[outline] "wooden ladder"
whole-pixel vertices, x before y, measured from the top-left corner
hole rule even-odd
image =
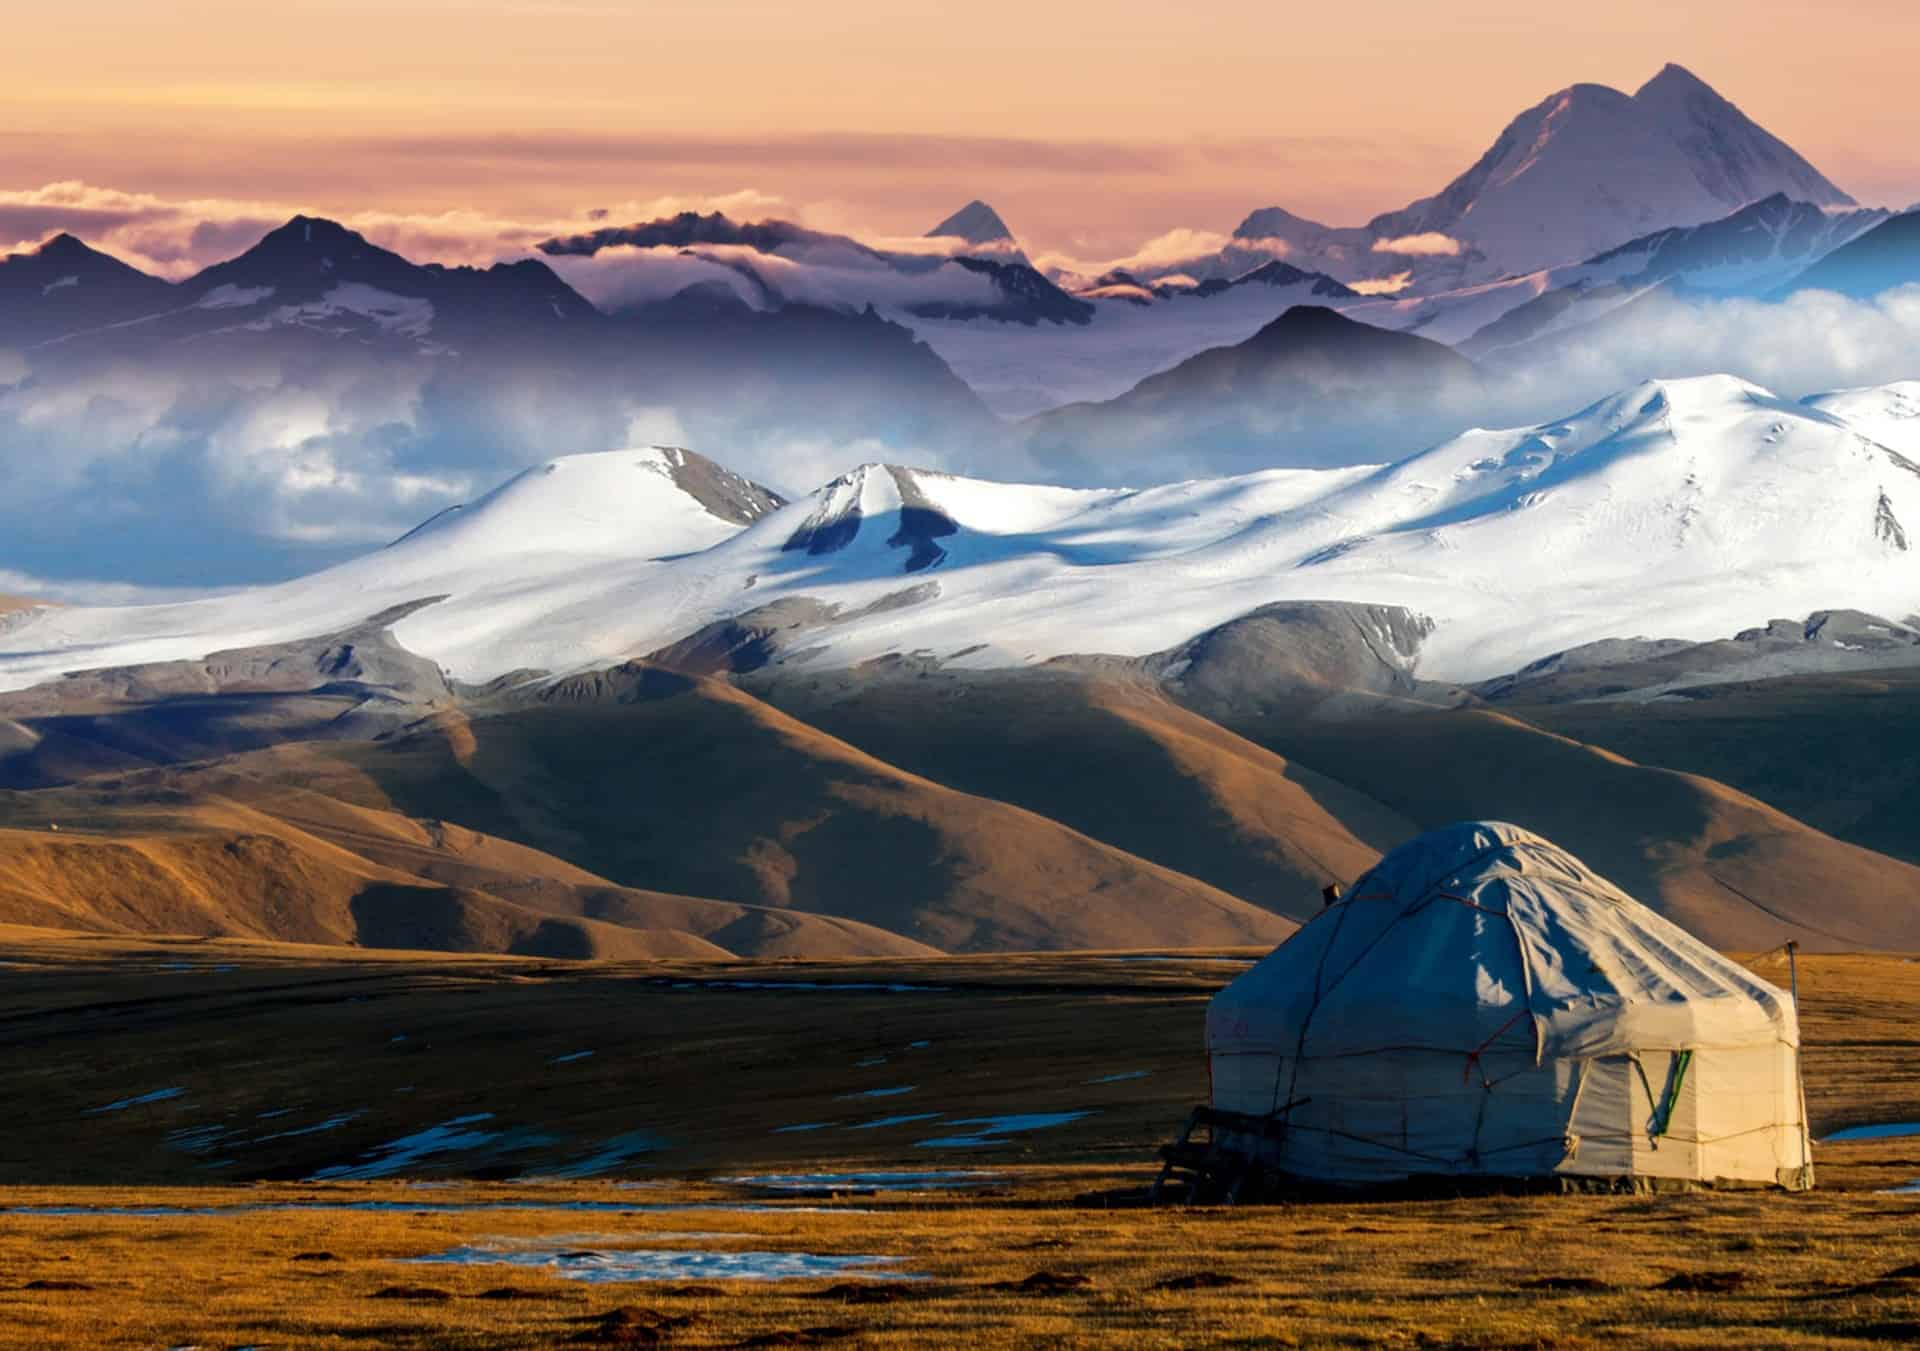
[[[1170,1184],[1178,1183],[1182,1188],[1182,1200],[1189,1204],[1206,1204],[1216,1200],[1227,1205],[1237,1204],[1247,1189],[1264,1171],[1257,1159],[1237,1150],[1226,1148],[1221,1141],[1224,1133],[1281,1139],[1287,1125],[1282,1115],[1305,1102],[1304,1098],[1285,1105],[1269,1116],[1259,1117],[1223,1111],[1203,1105],[1194,1108],[1176,1141],[1161,1147],[1162,1169],[1149,1191],[1150,1202],[1161,1203]],[[1195,1140],[1196,1132],[1205,1129],[1206,1140]]]

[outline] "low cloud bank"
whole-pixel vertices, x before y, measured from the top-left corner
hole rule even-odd
[[[1458,256],[1464,249],[1462,242],[1439,232],[1426,232],[1405,236],[1376,239],[1371,246],[1373,252],[1406,256],[1425,257]]]
[[[1421,410],[1419,422],[1371,423],[1359,407],[1310,426],[1280,420],[1226,444],[1168,438],[1069,465],[1036,460],[1015,429],[943,440],[916,430],[818,418],[800,401],[743,404],[761,371],[716,368],[706,387],[637,390],[617,380],[575,383],[528,371],[452,384],[436,363],[341,352],[318,362],[200,368],[143,361],[36,372],[23,354],[0,351],[0,537],[8,541],[0,590],[88,601],[120,595],[103,587],[229,585],[286,576],[384,544],[447,505],[471,499],[526,465],[552,455],[658,441],[682,442],[791,495],[865,460],[886,459],[987,476],[1135,484],[1279,465],[1392,461],[1469,426],[1517,426],[1552,420],[1643,379],[1730,372],[1788,397],[1920,377],[1920,285],[1864,302],[1813,292],[1782,301],[1681,299],[1658,292],[1586,327],[1539,344],[1525,364],[1491,363],[1486,387],[1448,406]],[[922,272],[902,272],[832,247],[785,257],[714,249],[610,249],[595,257],[551,260],[585,294],[608,305],[642,304],[711,281],[755,306],[764,288],[818,303],[991,297],[986,279],[936,259]],[[124,214],[117,230],[155,228],[137,202],[72,194],[37,206]],[[1212,242],[1190,234],[1165,240],[1160,258]],[[449,238],[480,238],[482,227],[455,222]]]
[[[991,278],[935,257],[923,268],[903,272],[859,250],[835,245],[795,246],[773,255],[738,245],[699,245],[686,248],[617,245],[588,256],[561,256],[544,259],[572,286],[601,308],[619,310],[668,299],[689,287],[703,284],[722,288],[753,309],[771,309],[787,301],[856,311],[871,303],[882,308],[901,308],[934,302],[986,306],[999,299]]]
[[[1548,420],[1640,380],[1724,373],[1738,375],[1790,399],[1844,387],[1884,384],[1920,376],[1920,283],[1899,288],[1867,302],[1824,292],[1802,292],[1778,302],[1743,299],[1686,300],[1658,292],[1586,327],[1548,341],[1542,354],[1496,376],[1493,409],[1512,425]]]
[[[296,213],[326,216],[415,261],[481,265],[525,255],[543,238],[586,231],[611,222],[652,219],[685,211],[718,211],[745,219],[806,212],[778,197],[750,189],[713,196],[666,196],[586,208],[573,215],[543,219],[512,218],[471,210],[424,213],[330,210],[322,203],[221,198],[172,198],[66,180],[36,188],[0,191],[0,254],[32,248],[54,233],[68,232],[134,266],[173,280],[239,254]]]

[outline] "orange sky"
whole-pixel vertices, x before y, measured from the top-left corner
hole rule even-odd
[[[1824,9],[1778,0],[1626,0],[1574,7],[1492,0],[1383,0],[1340,6],[1225,0],[1199,3],[869,0],[260,0],[98,0],[87,6],[14,6],[0,34],[0,189],[33,188],[60,178],[159,194],[295,202],[332,211],[473,209],[545,217],[606,203],[753,190],[782,198],[814,224],[882,233],[918,232],[970,196],[987,196],[1032,245],[1087,254],[1114,253],[1176,225],[1224,231],[1251,207],[1273,204],[1347,224],[1434,190],[1470,163],[1515,112],[1576,79],[1634,88],[1670,59],[1689,66],[1861,199],[1904,205],[1920,193],[1920,106],[1904,96],[1920,37],[1920,8],[1905,0],[1850,0]]]

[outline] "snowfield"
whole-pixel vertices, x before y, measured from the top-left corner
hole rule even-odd
[[[188,658],[345,630],[388,608],[440,596],[394,624],[397,640],[469,682],[527,669],[564,674],[654,652],[710,625],[785,600],[806,626],[788,660],[827,670],[890,655],[921,654],[960,667],[1016,667],[1070,654],[1150,655],[1264,604],[1289,599],[1403,604],[1437,622],[1418,669],[1435,680],[1483,679],[1580,643],[1611,637],[1709,639],[1820,609],[1853,607],[1900,620],[1920,609],[1920,384],[1848,391],[1791,403],[1743,381],[1723,376],[1642,384],[1552,424],[1468,432],[1389,467],[1273,471],[1136,490],[1081,490],[979,481],[881,465],[865,465],[792,504],[765,498],[722,510],[753,486],[686,452],[659,448],[562,457],[527,471],[471,506],[443,514],[384,550],[296,581],[178,605],[43,610],[0,634],[0,688],[16,689],[81,669]]]

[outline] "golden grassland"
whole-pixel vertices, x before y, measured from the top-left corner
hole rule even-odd
[[[1920,1342],[1920,1195],[1888,1191],[1920,1178],[1920,1137],[1818,1145],[1816,1192],[1336,1201],[1229,1209],[1123,1208],[1101,1199],[1152,1177],[1152,1151],[1206,1092],[1198,1014],[1232,967],[1094,956],[832,964],[567,964],[509,959],[381,958],[241,944],[131,944],[0,934],[0,1083],[10,1114],[0,1166],[0,1345],[138,1347],[960,1346],[1856,1346]],[[1816,1137],[1848,1124],[1920,1120],[1920,966],[1899,957],[1802,958],[1808,1093]],[[884,1255],[910,1279],[580,1283],[534,1267],[416,1263],[448,1248],[532,1241],[606,1254],[637,1248]],[[437,1155],[400,1178],[351,1184],[295,1181],[398,1135],[478,1110],[555,1140],[486,1162],[516,1181],[472,1182],[473,1156]],[[725,1177],[772,1170],[979,1168],[991,1175],[964,1192],[775,1198]],[[1084,1119],[965,1152],[922,1147],[934,1125],[850,1131],[861,1117],[922,1111],[952,1119],[993,1112],[1086,1111]],[[169,1133],[277,1114],[305,1124],[354,1106],[368,1115],[337,1129],[244,1146],[229,1164],[167,1145]],[[659,1132],[661,1147],[587,1181],[525,1180],[638,1125]],[[714,980],[908,985],[907,991],[719,988]],[[171,1206],[163,1215],[31,1214],[23,1206]],[[102,1115],[99,1104],[165,1084],[180,1097]],[[347,1202],[394,1202],[382,1211],[257,1208]],[[915,1091],[866,1104],[843,1094],[910,1083]],[[786,1134],[778,1126],[832,1119],[834,1128]],[[1769,956],[1756,969],[1784,982],[1785,964]]]

